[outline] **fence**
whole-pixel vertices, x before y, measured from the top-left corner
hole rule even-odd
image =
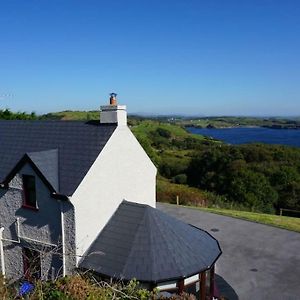
[[[284,215],[286,216],[292,217],[296,217],[300,218],[300,211],[296,210],[289,209],[285,209],[281,208],[280,211],[280,216],[283,216],[284,212],[286,212],[288,213]]]

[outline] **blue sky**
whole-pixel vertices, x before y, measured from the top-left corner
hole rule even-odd
[[[26,1],[2,0],[0,4],[0,107],[42,113],[67,109],[96,109],[107,101],[109,92],[117,92],[120,104],[127,104],[129,112],[138,112],[168,114],[177,113],[200,115],[300,115],[300,1],[244,0],[117,0],[98,1],[30,0]]]

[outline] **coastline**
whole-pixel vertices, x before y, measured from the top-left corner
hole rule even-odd
[[[185,129],[192,134],[197,134],[208,137],[208,138],[224,142],[233,145],[254,143],[258,143],[278,145],[282,145],[294,147],[300,147],[300,131],[296,129],[288,128],[283,128],[280,130],[273,128],[262,126],[241,126],[237,127],[215,128],[208,128],[192,127],[190,126]]]
[[[239,125],[233,126],[208,126],[204,127],[195,125],[184,125],[185,128],[189,128],[208,129],[225,129],[244,128],[264,128],[280,130],[289,130],[287,129],[294,130],[300,130],[300,128],[299,126],[293,127],[277,125]]]

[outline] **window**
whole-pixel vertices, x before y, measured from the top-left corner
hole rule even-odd
[[[36,197],[36,194],[35,177],[30,175],[23,175],[23,184],[24,198],[24,202],[23,206],[37,209]]]
[[[24,273],[24,277],[28,280],[32,280],[37,279],[41,277],[41,261],[40,254],[38,251],[31,249],[27,248],[23,248],[23,259]]]

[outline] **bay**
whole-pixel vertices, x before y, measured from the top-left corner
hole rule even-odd
[[[272,144],[278,144],[292,146],[300,147],[300,130],[290,129],[275,129],[260,127],[251,127],[223,128],[218,128],[214,129],[203,128],[187,127],[187,130],[192,133],[211,137],[225,142],[231,144],[261,143]]]

